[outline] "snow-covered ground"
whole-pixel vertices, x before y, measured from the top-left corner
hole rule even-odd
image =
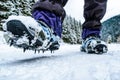
[[[120,80],[120,44],[112,44],[108,45],[109,50],[108,53],[100,55],[94,54],[88,54],[81,52],[80,51],[80,45],[71,45],[62,43],[60,49],[51,54],[49,51],[44,53],[34,54],[34,51],[26,51],[24,54],[22,49],[18,49],[13,47],[9,47],[9,45],[6,45],[5,42],[2,37],[2,32],[0,32],[0,80]]]
[[[0,32],[0,80],[120,80],[120,44],[109,44],[108,46],[109,52],[101,55],[93,54],[88,54],[81,52],[80,51],[80,45],[71,45],[62,43],[60,49],[51,54],[49,51],[44,53],[34,54],[34,51],[27,51],[24,53],[22,49],[18,49],[7,45],[3,39],[2,32]],[[120,11],[119,6],[120,6],[118,0],[114,1],[115,0],[107,0],[109,1],[108,4],[107,12],[103,20],[105,20],[115,15]],[[81,19],[82,14],[81,13],[79,17],[76,14],[80,14],[78,13],[76,11],[75,18],[77,19]],[[79,12],[82,12],[82,9],[83,3],[82,1],[81,7]],[[74,9],[68,9],[73,11],[71,13],[75,11],[72,10],[76,10],[76,8]],[[74,6],[67,6],[70,7],[75,7],[76,3]],[[71,12],[67,11],[67,13],[69,13]]]

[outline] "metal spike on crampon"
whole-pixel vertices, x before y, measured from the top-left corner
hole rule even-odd
[[[23,48],[23,52],[24,52],[28,49],[25,48]]]
[[[8,41],[10,42],[10,46],[14,45],[13,44],[13,40],[11,39]]]

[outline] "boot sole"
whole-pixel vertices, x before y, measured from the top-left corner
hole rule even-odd
[[[14,40],[14,39],[12,41],[15,41],[15,42],[12,42],[14,47],[15,46],[15,47],[20,47],[20,48],[28,48],[28,47],[32,47],[28,49],[34,49],[36,47],[36,45],[42,45],[43,43],[38,40],[36,41],[37,44],[36,45],[34,45],[34,47],[29,46],[29,45],[24,43],[24,44],[17,45],[15,42],[16,42],[15,40],[18,40],[21,36],[23,36],[24,34],[27,34],[28,38],[30,42],[29,42],[30,45],[31,41],[34,37],[33,35],[31,35],[27,28],[25,27],[25,25],[20,21],[19,20],[11,20],[7,22],[7,31],[11,32],[14,35],[15,38],[17,38]],[[16,37],[17,36],[17,37]]]
[[[81,52],[85,52],[89,54],[98,54],[107,53],[108,50],[106,45],[102,44],[98,44],[97,46],[96,44],[96,47],[92,49],[93,48],[89,47],[86,49],[85,50],[82,46],[81,48]]]

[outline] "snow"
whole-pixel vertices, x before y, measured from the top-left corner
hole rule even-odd
[[[15,48],[8,45],[6,43],[3,37],[3,32],[0,32],[0,80],[120,80],[120,44],[109,44],[108,47],[109,51],[107,53],[99,55],[95,54],[87,54],[83,52],[80,52],[80,45],[73,45],[62,43],[61,42],[61,46],[59,50],[52,53],[48,51],[44,53],[36,53],[35,55],[34,51],[27,51],[24,53],[22,49]],[[119,6],[119,2],[116,0],[117,1],[112,0],[108,0],[108,5],[107,12],[103,20],[105,20],[115,15],[120,11]],[[82,4],[81,4],[80,11],[77,12],[73,10],[76,10],[75,6],[74,6],[75,9],[67,9],[67,7],[66,6],[67,12],[67,13],[71,13],[68,10],[72,10],[72,12],[71,15],[77,19],[81,19],[82,14],[78,15],[81,10],[82,10],[81,7],[84,5]],[[69,8],[73,7],[68,5]],[[76,12],[76,13],[72,15],[73,12]]]
[[[7,28],[6,27],[6,23],[11,20],[18,20],[21,21],[28,28],[28,27],[31,27],[31,28],[34,27],[34,28],[37,28],[39,32],[41,30],[41,27],[39,27],[39,24],[36,22],[36,20],[33,18],[29,16],[15,16],[15,15],[9,16],[9,18],[7,19],[5,24],[3,24],[3,29],[6,30]],[[38,28],[39,27],[39,28]]]
[[[61,46],[59,50],[52,53],[48,51],[44,53],[36,53],[35,55],[34,51],[27,51],[24,53],[22,49],[18,49],[10,46],[6,44],[3,38],[3,34],[4,33],[0,32],[0,80],[120,80],[120,53],[119,55],[120,49],[120,44],[109,44],[108,46],[109,50],[108,53],[103,54],[99,55],[95,54],[87,54],[83,52],[80,52],[80,45],[73,45],[62,43],[61,42]]]

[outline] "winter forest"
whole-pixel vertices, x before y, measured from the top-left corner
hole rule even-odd
[[[1,0],[0,3],[0,27],[4,21],[9,17],[7,16],[14,15],[18,15],[31,16],[31,7],[35,2],[37,0]],[[62,38],[64,42],[74,44],[81,43],[81,35],[82,29],[81,31],[82,26],[81,25],[81,21],[74,20],[76,19],[72,17],[68,15],[67,15],[63,23],[63,33]],[[120,16],[118,15],[116,16],[115,14],[115,17],[113,17],[103,22],[103,27],[101,33],[102,38],[104,41],[115,42],[120,42],[120,27],[119,29],[120,23]],[[110,27],[109,29],[107,28]]]

